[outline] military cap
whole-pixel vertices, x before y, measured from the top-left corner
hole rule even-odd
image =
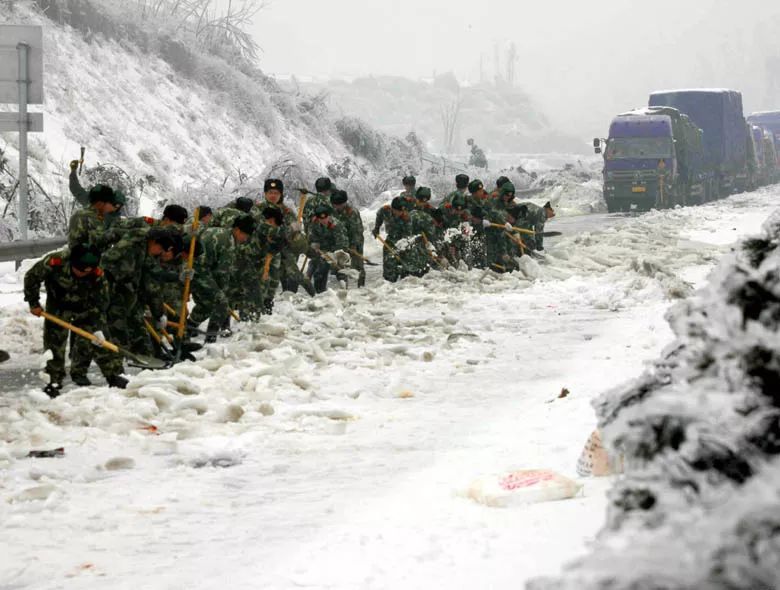
[[[464,196],[458,195],[452,199],[451,204],[453,208],[462,207],[460,208],[465,208],[466,206],[466,200]]]
[[[344,204],[348,201],[348,195],[346,191],[337,189],[330,195],[330,200],[333,205],[337,205]]]
[[[98,266],[100,261],[100,251],[96,248],[87,244],[76,244],[70,251],[70,262],[71,266],[80,270],[88,268],[94,268]]]
[[[325,191],[332,190],[333,187],[331,179],[327,177],[319,177],[315,182],[315,190],[319,192],[323,192]]]
[[[321,203],[316,206],[314,210],[314,215],[318,217],[324,215],[331,215],[333,211],[332,207],[324,203]]]
[[[400,197],[395,197],[391,203],[391,208],[394,210],[401,211],[406,209],[406,203],[404,199]]]
[[[264,192],[268,192],[270,190],[277,190],[283,193],[284,189],[284,185],[282,180],[269,178],[265,180],[264,187]]]
[[[496,186],[497,188],[501,188],[505,183],[509,182],[509,178],[505,176],[500,176],[496,181]]]
[[[412,186],[416,185],[416,179],[414,176],[410,175],[405,177],[402,180],[402,184],[405,186]]]
[[[175,204],[170,204],[165,207],[163,211],[163,218],[168,219],[174,222],[182,225],[186,222],[188,215],[187,210],[182,206]]]
[[[456,188],[461,189],[467,189],[470,179],[468,175],[464,174],[459,174],[455,176]]]
[[[484,186],[481,180],[477,179],[476,179],[474,180],[473,180],[469,183],[468,188],[469,192],[473,194],[483,189],[485,187]]]
[[[91,205],[98,202],[114,203],[115,194],[111,187],[103,184],[97,184],[90,188],[88,195],[89,201]]]
[[[515,187],[513,183],[507,181],[501,185],[499,191],[499,195],[503,196],[509,194],[514,195],[515,191]]]
[[[202,219],[209,216],[213,214],[213,209],[209,206],[203,205],[198,206],[199,212],[199,218]]]
[[[278,207],[272,206],[268,206],[263,209],[262,215],[266,219],[274,219],[277,226],[281,226],[283,223],[283,215],[282,210]]]
[[[422,187],[417,188],[415,195],[416,199],[421,200],[429,200],[432,194],[430,187]]]

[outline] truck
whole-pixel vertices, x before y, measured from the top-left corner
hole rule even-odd
[[[685,115],[671,107],[648,107],[621,114],[612,120],[607,139],[594,139],[594,147],[597,153],[601,153],[604,144],[603,193],[609,212],[663,208],[702,202],[705,194],[705,178],[702,171],[703,154],[702,131]]]
[[[753,113],[747,117],[747,121],[751,124],[760,127],[770,134],[774,144],[774,151],[780,155],[780,111],[766,111]],[[780,160],[778,160],[776,165],[780,166]]]
[[[749,187],[750,181],[748,166],[748,142],[749,138],[743,111],[741,92],[727,89],[681,89],[652,92],[649,98],[649,105],[672,107],[687,115],[703,132],[704,161],[703,165],[706,175],[712,177],[712,182],[708,183],[706,200],[742,191]]]

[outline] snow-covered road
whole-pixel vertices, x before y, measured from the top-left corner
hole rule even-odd
[[[701,207],[651,213],[615,223],[603,232],[582,231],[551,243],[545,264],[526,263],[527,276],[445,272],[392,285],[374,282],[364,291],[329,292],[313,300],[297,296],[280,300],[275,315],[256,326],[243,326],[232,340],[209,348],[202,360],[164,372],[136,375],[126,393],[102,388],[78,388],[51,402],[35,388],[3,388],[0,410],[0,588],[188,588],[518,588],[528,577],[552,573],[581,552],[602,524],[608,480],[585,480],[584,495],[571,500],[501,509],[482,506],[464,496],[472,479],[515,468],[550,468],[573,477],[576,460],[596,421],[589,400],[604,390],[640,373],[646,360],[656,357],[672,336],[662,317],[672,298],[688,295],[730,242],[757,229],[780,200],[775,187]],[[40,350],[39,322],[9,295],[0,311],[3,346],[28,363]],[[24,459],[29,450],[65,446],[65,458]],[[564,386],[572,392],[566,399],[555,399]],[[37,348],[24,356],[31,338]],[[12,292],[15,275],[3,284]]]

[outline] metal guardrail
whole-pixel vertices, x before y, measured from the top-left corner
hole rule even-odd
[[[19,261],[27,259],[38,258],[49,252],[67,245],[67,237],[55,237],[53,238],[44,238],[40,239],[0,243],[0,262]]]

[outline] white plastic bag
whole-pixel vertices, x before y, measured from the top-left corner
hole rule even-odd
[[[566,499],[573,497],[581,490],[582,485],[562,475],[550,470],[520,470],[478,479],[473,482],[467,492],[468,497],[479,503],[494,507],[501,507]]]

